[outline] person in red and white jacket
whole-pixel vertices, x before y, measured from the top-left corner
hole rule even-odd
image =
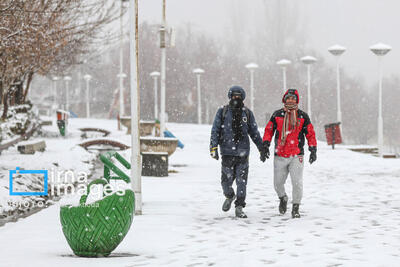
[[[270,154],[269,149],[272,139],[275,133],[274,143],[275,141],[274,170],[274,188],[280,200],[279,211],[282,214],[286,214],[288,198],[285,191],[285,183],[290,172],[293,187],[292,194],[293,201],[292,214],[292,218],[300,218],[299,207],[300,206],[303,192],[303,186],[304,148],[305,138],[307,139],[310,153],[309,161],[311,165],[317,158],[316,154],[317,148],[317,143],[313,126],[307,113],[298,108],[299,96],[297,89],[288,89],[282,99],[284,107],[274,112],[266,126],[263,138],[264,153],[269,156]]]

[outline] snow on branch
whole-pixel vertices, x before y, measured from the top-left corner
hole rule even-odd
[[[15,102],[5,100],[15,97],[14,91],[9,91],[17,81],[24,83],[22,102],[23,103],[29,88],[29,84],[34,74],[62,73],[71,66],[78,63],[81,56],[88,53],[97,46],[106,44],[111,38],[115,38],[116,34],[110,34],[109,24],[120,16],[120,5],[116,1],[108,0],[7,0],[1,0],[0,5],[0,95],[2,103]]]

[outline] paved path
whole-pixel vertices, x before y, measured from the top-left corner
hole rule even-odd
[[[304,177],[304,195],[300,219],[291,219],[289,211],[285,216],[278,215],[278,201],[272,186],[272,159],[262,164],[258,159],[258,153],[253,149],[251,159],[246,212],[250,218],[236,220],[233,209],[226,213],[220,211],[223,199],[220,187],[220,163],[208,158],[208,143],[209,127],[202,126],[173,124],[168,128],[186,144],[184,151],[178,151],[171,158],[171,164],[183,164],[187,166],[172,168],[178,171],[167,178],[143,178],[144,215],[135,217],[132,228],[123,242],[108,259],[83,259],[75,257],[64,240],[58,220],[59,207],[54,206],[17,223],[0,228],[0,237],[8,242],[0,242],[0,266],[24,266],[25,262],[39,262],[44,266],[88,266],[219,266],[263,266],[270,263],[279,266],[396,266],[400,258],[400,199],[398,195],[400,184],[400,165],[397,159],[381,159],[349,151],[342,147],[334,151],[324,144],[319,147],[317,162],[311,166],[307,162]],[[288,179],[287,190],[290,196],[290,179]],[[33,246],[31,250],[24,249]]]

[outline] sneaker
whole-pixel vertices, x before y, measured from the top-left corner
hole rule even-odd
[[[279,209],[279,213],[283,215],[284,214],[285,214],[287,210],[287,206],[288,198],[285,194],[285,196],[283,196],[279,198],[280,200]]]
[[[301,217],[299,213],[299,204],[293,204],[292,213],[292,218],[299,218]]]
[[[232,202],[235,200],[236,196],[235,195],[231,198],[226,198],[226,199],[223,204],[222,209],[225,212],[229,211],[231,207]]]
[[[237,206],[235,210],[235,213],[236,217],[241,218],[247,218],[247,216],[243,211],[243,207],[241,206]]]

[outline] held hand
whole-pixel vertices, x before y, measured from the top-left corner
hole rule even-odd
[[[267,160],[270,156],[270,152],[269,150],[270,142],[268,141],[264,141],[263,144],[263,150],[262,154],[263,152],[266,159],[267,157]]]
[[[267,158],[265,153],[266,152],[262,151],[260,153],[260,160],[263,162],[265,162]]]
[[[311,153],[309,159],[310,164],[311,164],[317,160],[316,149],[316,147],[310,147],[309,149]]]
[[[211,157],[217,160],[219,159],[218,148],[219,147],[214,147],[210,149],[210,153]]]

